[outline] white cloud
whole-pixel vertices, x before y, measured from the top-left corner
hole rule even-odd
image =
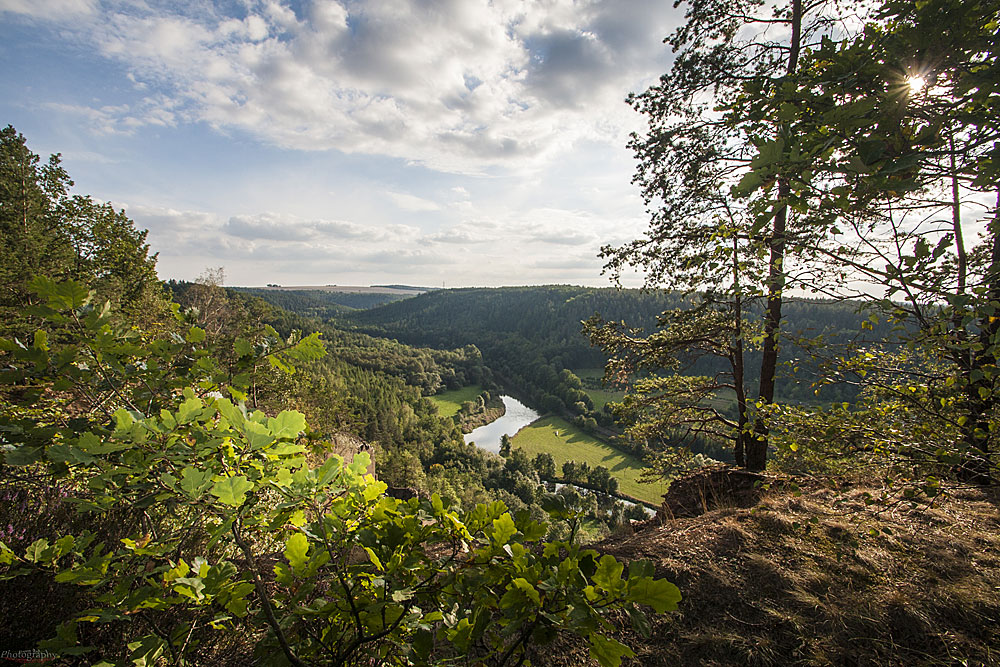
[[[104,154],[92,151],[72,151],[65,151],[61,153],[63,162],[74,162],[94,164],[115,164],[116,160]]]
[[[584,3],[567,0],[445,0],[431,4],[396,0],[317,0],[305,3],[298,13],[274,0],[247,0],[245,17],[218,16],[200,4],[157,2],[96,5],[82,0],[44,0],[51,11],[34,11],[39,0],[0,0],[10,10],[58,20],[71,14],[56,7],[73,7],[93,14],[89,20],[66,21],[61,27],[127,68],[130,77],[163,93],[144,100],[141,115],[133,107],[96,109],[100,129],[201,121],[222,129],[240,129],[270,144],[300,150],[330,150],[385,155],[445,171],[475,173],[494,167],[531,168],[583,138],[622,143],[625,131],[623,96],[663,70],[666,48],[659,42],[669,30],[673,11],[655,0],[600,0]]]
[[[96,0],[0,0],[0,12],[9,12],[17,14],[21,14],[44,19],[72,17],[94,13],[97,4]]]
[[[273,213],[244,214],[223,218],[213,213],[153,206],[133,205],[124,207],[139,228],[147,228],[152,251],[159,253],[158,267],[162,276],[193,279],[208,267],[225,266],[229,285],[260,285],[271,281],[286,284],[370,284],[385,282],[385,275],[404,276],[408,282],[437,285],[482,284],[490,285],[565,282],[599,283],[600,265],[586,232],[568,232],[559,237],[557,227],[512,221],[513,212],[503,212],[498,220],[486,217],[459,223],[427,236],[410,225],[379,225],[340,220],[305,219]],[[569,216],[573,212],[540,210],[538,216]],[[525,230],[534,230],[538,236],[553,235],[543,244]]]
[[[449,255],[413,246],[420,232],[409,225],[371,225],[339,220],[306,220],[287,215],[268,213],[232,216],[225,221],[213,213],[153,206],[115,204],[125,209],[138,228],[150,230],[147,239],[153,252],[158,252],[160,273],[166,277],[194,278],[208,266],[226,266],[229,284],[255,285],[273,281],[271,276],[300,276],[299,284],[311,284],[308,275],[338,275],[361,271],[373,276],[384,270],[404,272],[420,266],[443,266],[453,263]]]
[[[222,232],[229,236],[250,241],[297,241],[308,242],[314,246],[322,248],[326,244],[338,244],[345,241],[367,244],[382,244],[409,241],[416,233],[415,229],[406,225],[368,225],[342,220],[306,220],[286,214],[263,213],[261,214],[232,216],[221,228]]]
[[[143,126],[174,127],[179,120],[176,101],[161,94],[141,98],[133,105],[124,104],[95,107],[77,104],[68,104],[53,102],[41,104],[43,108],[83,118],[92,131],[101,135],[123,134],[128,136]]]
[[[531,264],[532,268],[546,270],[553,269],[557,270],[563,275],[570,275],[577,276],[579,275],[592,276],[601,269],[601,261],[588,253],[587,255],[575,255],[563,257],[536,260]]]
[[[531,239],[544,243],[559,245],[566,245],[575,246],[589,244],[593,243],[598,238],[593,234],[579,231],[572,229],[553,229],[540,231],[532,235]]]
[[[181,210],[165,207],[130,204],[115,202],[115,208],[123,208],[139,229],[147,229],[149,233],[147,239],[154,252],[159,252],[163,255],[174,255],[183,256],[192,251],[199,252],[220,235],[222,224],[218,216],[202,211]]]
[[[467,223],[463,223],[440,231],[420,240],[424,243],[440,243],[464,245],[485,243],[496,240],[496,234],[491,232],[492,225],[479,225]]]
[[[431,211],[437,211],[441,208],[436,202],[410,194],[393,192],[387,192],[386,194],[399,209],[412,212]]]
[[[52,42],[51,62],[87,82],[85,93],[73,86],[37,88],[15,81],[10,87],[53,128],[73,128],[74,143],[49,143],[91,162],[78,178],[86,191],[133,203],[128,212],[149,232],[164,277],[196,277],[207,266],[226,265],[232,284],[387,282],[378,276],[389,270],[412,284],[515,284],[574,281],[600,285],[598,247],[637,238],[646,226],[642,202],[628,181],[633,164],[625,149],[625,134],[643,121],[621,101],[629,90],[639,90],[667,68],[667,48],[660,42],[678,15],[666,4],[650,0],[305,0],[241,0],[225,3],[197,0],[0,0],[0,19]],[[105,168],[97,154],[104,149],[115,159]]]

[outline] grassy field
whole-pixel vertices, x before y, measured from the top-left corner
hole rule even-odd
[[[592,389],[584,387],[583,391],[589,395],[594,404],[595,409],[599,411],[603,410],[605,404],[609,402],[617,402],[621,401],[624,395],[624,391],[611,391],[603,389]],[[590,378],[595,379],[599,384],[604,373],[603,369],[595,368],[587,368],[583,369],[574,369],[573,373],[583,380]]]
[[[531,457],[543,452],[551,453],[558,469],[565,461],[587,462],[592,468],[601,465],[609,469],[614,477],[618,479],[620,492],[639,499],[658,504],[667,487],[664,483],[640,484],[638,478],[642,465],[639,460],[600,441],[558,417],[545,417],[523,428],[512,439],[513,446],[522,449]]]
[[[463,402],[468,401],[473,401],[483,392],[483,388],[479,385],[473,385],[456,390],[449,391],[436,395],[428,397],[438,408],[439,414],[444,417],[452,417],[458,412]]]
[[[620,402],[624,396],[625,391],[610,391],[602,389],[592,389],[584,387],[583,391],[589,395],[594,403],[596,411],[603,410],[604,405],[609,402]],[[725,413],[736,414],[736,399],[734,391],[724,390],[717,397],[707,401],[708,405]],[[599,382],[603,376],[603,369],[593,368],[586,368],[582,369],[574,369],[573,373],[583,380],[587,378],[593,378]]]

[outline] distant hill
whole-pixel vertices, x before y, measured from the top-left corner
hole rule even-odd
[[[646,293],[636,290],[551,285],[547,286],[489,288],[466,288],[438,290],[362,313],[352,313],[349,319],[363,328],[380,329],[391,335],[428,344],[459,340],[481,346],[487,340],[500,336],[516,335],[558,353],[566,365],[602,365],[602,357],[581,334],[581,321],[599,313],[610,319],[623,319],[638,326],[653,327],[660,312],[681,304],[681,297],[660,292]]]
[[[404,285],[394,284],[389,285],[373,285],[372,288],[386,288],[390,289],[423,292],[436,290],[441,288],[429,287],[424,287]]]
[[[351,310],[362,310],[413,297],[420,292],[386,287],[325,287],[291,288],[271,286],[262,288],[256,287],[242,287],[230,288],[242,293],[257,297],[284,309],[301,314],[326,320]]]
[[[562,376],[564,370],[603,368],[606,357],[581,334],[582,322],[598,313],[607,321],[620,321],[651,333],[661,312],[685,306],[686,297],[676,292],[552,285],[525,287],[442,289],[361,312],[344,313],[341,317],[367,333],[395,338],[407,344],[451,348],[472,344],[479,348],[487,365],[508,380],[507,385],[522,388],[532,404],[552,413],[563,414],[579,402],[590,408],[574,386],[574,379]],[[862,317],[855,303],[800,299],[785,303],[785,331],[789,338],[823,335],[828,344],[846,341],[860,333]],[[788,400],[815,401],[810,379],[802,380],[786,376],[779,381],[779,395]],[[720,360],[703,359],[684,368],[687,374],[713,374],[722,369]],[[825,388],[824,400],[853,400],[853,387]],[[754,383],[760,359],[753,349],[747,355],[748,382]],[[880,325],[867,334],[872,338],[883,341],[889,330]],[[783,360],[791,360],[801,355],[790,342],[786,344]],[[760,311],[761,304],[749,304],[748,312]],[[799,370],[806,373],[807,363],[799,363]],[[586,414],[577,406],[576,413]],[[600,422],[601,414],[592,415]]]
[[[347,319],[364,329],[378,330],[413,344],[459,346],[471,343],[482,347],[484,342],[500,337],[514,336],[529,341],[547,355],[558,357],[566,368],[603,366],[604,358],[581,333],[581,322],[598,313],[607,321],[623,321],[629,325],[652,331],[661,312],[683,306],[686,300],[681,294],[662,291],[549,285],[549,286],[447,289],[424,293],[412,299],[398,301],[360,313],[350,313]],[[786,331],[808,336],[820,334],[840,338],[858,333],[862,318],[855,303],[798,299],[788,301],[785,306]],[[888,332],[876,331],[875,336],[883,336]]]
[[[353,286],[332,284],[309,286],[287,286],[276,284],[268,284],[262,287],[241,287],[237,289],[256,289],[264,291],[310,291],[369,294],[397,294],[409,296],[431,290],[431,288],[414,287],[399,285]]]

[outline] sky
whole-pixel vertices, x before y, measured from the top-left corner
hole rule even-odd
[[[161,278],[194,279],[210,267],[225,267],[226,284],[489,286],[560,283],[605,286],[599,249],[641,236],[648,221],[638,188],[630,183],[636,164],[626,144],[630,132],[643,130],[645,120],[624,102],[629,92],[641,92],[670,67],[670,50],[662,41],[683,18],[669,0],[235,0],[0,0],[0,124],[15,126],[39,155],[59,152],[78,192],[123,207],[139,228],[146,228]],[[641,276],[631,276],[624,284],[641,285]]]

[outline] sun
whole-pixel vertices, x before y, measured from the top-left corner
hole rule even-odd
[[[925,87],[926,83],[925,79],[919,75],[911,75],[906,78],[906,83],[909,88],[910,94],[917,94]]]

